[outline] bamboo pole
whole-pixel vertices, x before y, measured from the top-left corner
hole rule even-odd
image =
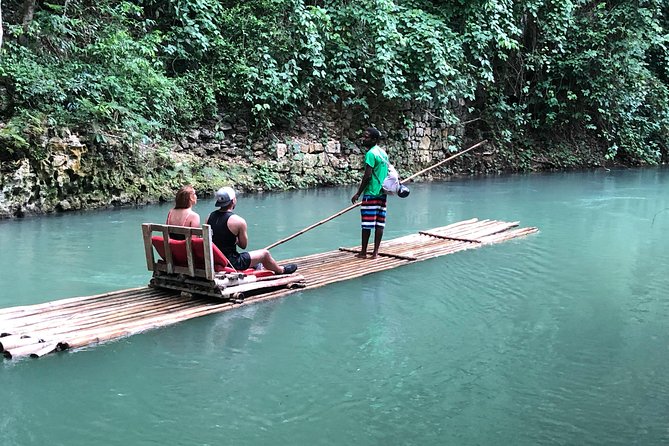
[[[228,302],[204,307],[198,307],[177,312],[164,316],[151,318],[122,326],[108,327],[96,330],[89,330],[80,332],[76,335],[59,342],[58,346],[58,350],[62,350],[70,348],[79,348],[90,344],[112,340],[121,337],[187,320],[196,317],[226,310],[241,305]]]
[[[70,298],[47,302],[39,304],[34,304],[0,309],[0,319],[4,318],[4,316],[17,313],[21,313],[43,311],[41,310],[52,308],[71,303],[77,303],[84,301],[99,299],[103,299],[112,296],[130,294],[140,290],[150,289],[147,286],[135,288],[99,294],[91,296],[85,296]]]
[[[44,343],[35,340],[33,343],[13,348],[10,350],[6,350],[2,353],[5,358],[10,359],[15,359],[24,356],[28,356],[34,352],[39,350],[44,347]]]
[[[182,302],[159,308],[145,308],[138,310],[128,310],[115,315],[97,316],[90,317],[83,319],[80,323],[69,325],[53,325],[34,327],[33,335],[43,339],[47,339],[57,334],[74,332],[89,328],[94,328],[109,325],[121,324],[137,320],[143,320],[148,316],[166,314],[186,308],[196,307],[200,307],[202,303],[194,302]]]
[[[182,311],[177,314],[170,314],[169,317],[162,317],[154,318],[149,321],[139,321],[134,325],[122,328],[112,327],[106,327],[101,330],[96,330],[79,333],[79,336],[67,341],[61,341],[59,344],[59,349],[82,347],[91,343],[101,342],[153,328],[174,323],[203,315],[222,311],[239,306],[231,303],[227,303],[220,306],[214,306],[202,308],[195,308]],[[299,290],[280,290],[276,296],[292,293]],[[247,299],[248,302],[254,302],[258,299]]]
[[[55,351],[57,346],[57,343],[53,342],[45,342],[43,346],[38,349],[33,351],[29,356],[32,358],[38,358]]]
[[[125,300],[121,302],[106,302],[95,305],[84,305],[78,309],[65,309],[61,312],[51,311],[43,315],[38,314],[4,321],[0,321],[0,333],[5,334],[14,334],[18,331],[26,331],[37,325],[55,325],[72,323],[90,314],[99,314],[103,312],[115,312],[123,308],[128,308],[143,304],[156,304],[173,302],[174,298],[159,296],[147,299],[145,295],[133,300]]]
[[[174,299],[168,298],[160,298],[145,300],[138,300],[117,304],[111,303],[107,305],[95,306],[84,306],[77,311],[69,312],[64,312],[61,314],[49,314],[42,317],[39,315],[29,316],[21,319],[9,321],[10,323],[2,324],[1,328],[3,332],[12,332],[18,330],[25,330],[35,326],[50,324],[57,325],[67,323],[74,323],[82,318],[97,314],[112,313],[116,314],[119,310],[139,306],[158,304],[169,304],[174,302]]]
[[[462,151],[447,158],[439,162],[412,175],[401,181],[401,183],[405,183],[412,179],[437,167],[445,163],[466,153],[486,143],[488,140],[483,140]]]
[[[83,301],[79,304],[72,304],[61,307],[50,308],[42,311],[34,312],[2,320],[0,320],[0,325],[9,324],[7,325],[17,324],[36,319],[48,319],[48,318],[80,313],[84,310],[107,307],[115,307],[124,305],[130,302],[134,302],[140,300],[144,301],[159,300],[168,300],[175,297],[160,290],[153,289],[152,291],[139,294],[133,294],[117,299],[110,299],[91,301]]]
[[[176,323],[197,317],[229,310],[251,302],[255,302],[259,300],[258,298],[250,298],[242,303],[238,304],[230,302],[221,303],[202,308],[195,308],[171,314],[167,317],[155,318],[139,322],[135,324],[121,327],[106,328],[102,330],[82,332],[75,337],[59,342],[57,350],[64,350],[70,348],[78,348],[95,343],[106,342],[120,337],[127,336],[144,331]],[[271,294],[277,298],[281,295],[290,294],[300,290],[295,289],[282,290]]]
[[[237,296],[237,298],[243,298],[246,293],[256,291],[260,289],[273,287],[277,287],[289,285],[304,281],[304,276],[295,274],[297,275],[289,275],[271,282],[267,281],[253,282],[232,287],[222,290],[222,297],[232,297]]]
[[[342,259],[348,256],[337,255],[332,251],[328,253],[321,253],[292,259],[289,261],[301,264],[301,270],[307,273],[309,267],[316,266],[322,269],[322,265],[332,262],[340,264]],[[380,249],[386,252],[393,252],[399,248],[405,252],[413,248],[406,244],[411,243],[418,245],[418,240],[421,244],[430,243],[437,244],[442,243],[438,240],[432,241],[428,241],[427,237],[421,237],[414,234],[383,242]],[[512,226],[516,223],[506,223],[487,220],[477,221],[474,219],[467,222],[475,222],[475,225],[470,225],[470,227],[475,226],[477,235],[484,236]],[[472,230],[465,228],[458,231],[444,231],[439,235],[446,235],[454,238],[456,234],[461,234],[460,237],[474,234]],[[449,228],[456,228],[462,224],[459,223],[449,225]],[[352,249],[359,249],[359,247],[351,248]],[[436,231],[433,229],[431,233]],[[495,225],[502,225],[498,227]]]
[[[79,333],[91,331],[97,332],[102,331],[117,330],[121,327],[132,326],[138,324],[144,324],[147,318],[146,316],[135,318],[131,318],[125,321],[116,321],[114,324],[102,326],[85,327],[81,327],[77,330],[63,330],[63,332],[53,332],[48,334],[48,336],[39,336],[40,339],[47,343],[55,343],[54,347],[61,342],[63,338],[75,336]],[[30,354],[32,355],[36,349],[25,348],[22,346],[20,351],[22,356]],[[9,350],[8,356],[17,356],[16,348]],[[154,317],[165,317],[165,313]],[[193,308],[202,308],[197,306]]]
[[[4,352],[6,350],[10,350],[14,348],[21,347],[27,345],[32,344],[40,340],[33,337],[23,337],[18,335],[14,335],[0,338],[0,352]]]
[[[54,342],[38,342],[9,350],[7,350],[2,353],[5,358],[10,359],[17,359],[21,357],[29,357],[38,358],[54,351],[58,344]]]
[[[361,204],[361,202],[357,202],[353,204],[329,217],[311,225],[285,238],[273,243],[265,248],[265,249],[269,250],[294,238],[305,233],[310,230],[327,222],[353,209]]]
[[[449,236],[446,236],[433,233],[424,231],[420,231],[419,233],[423,235],[450,240],[461,241],[473,243],[481,243],[481,241],[476,239],[468,239]]]
[[[396,258],[408,261],[415,261],[416,259],[415,257],[391,253],[387,251],[382,252],[378,252],[378,256],[383,257],[387,257]],[[357,254],[361,253],[361,248],[353,249],[344,247],[340,247],[339,250],[346,252],[357,253]]]
[[[92,311],[84,312],[77,318],[71,317],[59,320],[53,320],[37,321],[29,325],[22,327],[18,327],[14,334],[36,336],[36,332],[47,332],[50,330],[64,331],[72,327],[77,327],[94,323],[104,323],[108,320],[113,320],[118,319],[128,314],[135,315],[140,314],[146,311],[167,311],[176,306],[191,304],[192,302],[188,300],[160,303],[160,305],[145,305],[129,306],[123,308],[113,309],[109,309],[102,311]]]
[[[360,201],[338,212],[329,217],[307,227],[285,238],[273,243],[265,248],[265,249],[269,250],[294,238],[343,214],[351,210],[360,205]],[[445,163],[466,153],[478,147],[487,142],[487,140],[483,140],[466,149],[431,166],[416,173],[405,179],[399,182],[404,183],[414,178]]]

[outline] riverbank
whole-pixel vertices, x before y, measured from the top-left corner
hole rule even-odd
[[[337,122],[307,117],[291,130],[254,140],[244,123],[223,123],[211,128],[198,129],[176,141],[123,142],[109,137],[102,142],[69,132],[55,136],[48,132],[30,142],[38,147],[25,152],[33,155],[3,161],[0,170],[0,218],[19,218],[29,215],[152,203],[173,200],[174,191],[184,184],[192,184],[203,197],[225,184],[233,185],[240,190],[257,192],[357,184],[362,171],[363,153],[356,144],[356,130],[349,126],[339,127]],[[601,150],[580,147],[538,148],[504,146],[488,142],[480,148],[420,177],[424,182],[453,176],[603,167],[608,165]],[[451,127],[414,113],[414,123],[410,129],[395,127],[387,132],[383,144],[401,175],[405,177],[438,162],[478,141],[475,134],[467,135],[463,128]]]
[[[360,129],[352,125],[355,117],[331,111],[327,113],[306,112],[291,128],[260,136],[254,135],[243,120],[234,121],[216,120],[173,141],[133,140],[112,134],[101,138],[45,127],[28,141],[30,149],[0,163],[0,219],[67,211],[153,203],[173,200],[175,191],[184,184],[192,184],[202,197],[225,184],[247,192],[274,191],[315,187],[357,184],[363,171],[364,151],[357,145]],[[479,148],[421,176],[421,182],[454,176],[594,168],[612,165],[604,157],[605,150],[593,142],[576,146],[574,142],[548,147],[526,143],[504,144],[488,141]],[[473,125],[450,126],[418,107],[408,108],[376,118],[384,132],[383,145],[401,176],[405,177],[435,164],[483,139],[483,133]]]

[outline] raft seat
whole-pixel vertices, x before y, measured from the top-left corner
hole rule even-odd
[[[212,244],[213,264],[214,272],[227,272],[231,273],[240,272],[247,275],[252,275],[258,277],[264,277],[276,274],[269,270],[256,270],[251,268],[241,271],[234,269],[227,258],[216,245]],[[187,243],[186,240],[177,240],[169,238],[169,245],[173,261],[176,266],[188,267]],[[204,253],[204,246],[203,239],[199,237],[191,237],[193,259],[195,267],[201,269],[205,268]],[[167,259],[165,251],[164,236],[151,236],[151,243],[164,262]]]

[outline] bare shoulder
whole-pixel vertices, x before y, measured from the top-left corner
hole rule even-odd
[[[228,221],[228,227],[232,229],[233,227],[236,228],[245,228],[247,225],[245,219],[240,216],[236,214],[232,214],[234,215],[231,215]]]
[[[190,226],[197,227],[199,227],[201,219],[199,214],[192,210],[190,210],[189,214],[188,219],[190,222]]]

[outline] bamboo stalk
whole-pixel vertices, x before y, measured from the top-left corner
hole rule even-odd
[[[442,231],[444,231],[463,226],[465,226],[473,224],[479,221],[476,217],[471,219],[453,223],[448,225],[431,229],[430,232],[432,232],[436,233]]]
[[[284,286],[298,282],[304,281],[304,276],[295,274],[274,281],[256,282],[252,282],[250,283],[228,288],[222,291],[223,297],[241,295],[240,298],[246,293],[264,288]]]
[[[483,140],[456,154],[439,162],[434,165],[420,171],[401,181],[401,183],[405,183],[412,179],[437,167],[445,163],[466,153],[482,145],[487,142],[487,140]]]
[[[57,344],[54,342],[40,342],[16,348],[11,350],[7,350],[2,353],[5,358],[10,359],[16,359],[29,356],[35,358],[41,357],[56,350]]]
[[[187,320],[192,318],[223,311],[229,307],[229,308],[240,306],[229,302],[205,307],[198,307],[169,315],[169,317],[157,317],[119,327],[115,327],[98,330],[94,330],[84,331],[75,336],[59,342],[58,349],[62,350],[70,348],[79,348],[94,343],[112,340],[122,336],[126,336],[132,334]]]
[[[0,352],[27,345],[32,344],[40,340],[33,337],[24,337],[17,335],[10,336],[4,337],[0,339]]]
[[[149,289],[145,286],[136,288],[128,289],[100,294],[91,296],[85,296],[70,298],[47,302],[39,304],[34,304],[0,309],[0,319],[9,314],[30,311],[39,311],[53,307],[58,307],[63,304],[76,303],[82,301],[105,298],[110,296],[127,294],[136,292],[138,290]]]
[[[3,352],[3,356],[8,359],[15,359],[24,356],[28,356],[34,352],[39,350],[44,347],[44,343],[36,340],[34,342],[26,345],[19,346]]]
[[[160,306],[150,305],[129,308],[124,311],[118,310],[113,312],[97,313],[84,313],[82,317],[78,319],[72,319],[60,321],[45,321],[41,323],[37,323],[24,327],[19,327],[18,333],[24,333],[30,335],[40,331],[47,331],[55,329],[63,330],[73,327],[79,327],[83,325],[87,325],[105,323],[110,320],[120,319],[128,315],[140,315],[146,312],[167,311],[173,308],[188,304],[198,305],[198,303],[193,303],[189,301],[184,302],[164,303]]]
[[[47,310],[43,313],[30,314],[26,316],[16,317],[0,321],[0,331],[6,332],[8,328],[13,327],[27,325],[36,321],[45,320],[55,320],[62,318],[73,317],[90,310],[95,310],[96,308],[115,307],[120,307],[129,303],[144,299],[149,301],[155,299],[171,299],[163,292],[159,291],[154,293],[130,296],[116,300],[107,300],[91,302],[82,302],[81,307],[71,306],[61,309],[51,309]]]
[[[55,351],[57,346],[57,343],[53,342],[45,342],[43,347],[32,352],[29,356],[32,358],[38,358]]]
[[[36,320],[44,320],[52,318],[65,317],[69,315],[76,315],[88,310],[92,310],[99,308],[117,307],[125,305],[129,303],[140,301],[167,300],[173,299],[174,296],[168,295],[160,291],[155,291],[150,294],[133,295],[119,300],[110,300],[91,302],[84,302],[79,306],[69,307],[58,310],[50,310],[43,313],[30,314],[30,315],[0,321],[0,326],[8,326],[26,324]]]
[[[50,314],[46,317],[33,316],[11,321],[13,323],[8,323],[2,324],[2,331],[8,331],[26,329],[36,325],[72,323],[82,318],[97,314],[116,313],[121,309],[162,303],[167,305],[174,302],[174,298],[168,298],[158,297],[157,299],[128,301],[118,305],[111,303],[106,305],[82,307],[80,311],[70,312],[65,312],[61,314]]]
[[[166,314],[186,308],[200,307],[202,304],[195,302],[182,302],[173,305],[157,308],[144,308],[139,311],[127,311],[114,315],[108,315],[89,318],[84,320],[77,324],[56,326],[42,326],[34,331],[41,337],[49,337],[55,334],[60,334],[78,331],[84,329],[130,322],[136,320],[143,320],[148,316]]]
[[[395,254],[387,252],[380,252],[379,251],[378,256],[385,257],[389,257],[396,258],[409,261],[415,261],[416,259],[415,257],[399,255],[400,254]],[[343,247],[340,247],[339,250],[342,251],[356,253],[361,253],[361,249],[360,248],[356,249],[347,248]]]
[[[305,233],[306,232],[331,220],[353,209],[361,204],[361,202],[357,202],[353,204],[329,217],[326,218],[303,229],[285,238],[273,243],[265,248],[265,249],[269,250],[294,238]]]
[[[135,324],[142,324],[147,318],[146,314],[143,317],[121,321],[116,321],[112,324],[102,325],[95,325],[88,327],[80,327],[76,330],[70,330],[66,329],[58,331],[50,332],[49,331],[48,336],[43,336],[46,341],[60,343],[65,338],[73,336],[76,336],[81,333],[92,332],[107,331],[116,329],[119,327],[131,326]],[[164,315],[159,315],[155,317],[164,317]]]
[[[476,239],[470,239],[454,237],[440,235],[429,232],[423,231],[418,232],[423,235],[431,236],[432,237],[446,239],[451,240],[468,242],[473,243],[481,243],[481,241]]]

